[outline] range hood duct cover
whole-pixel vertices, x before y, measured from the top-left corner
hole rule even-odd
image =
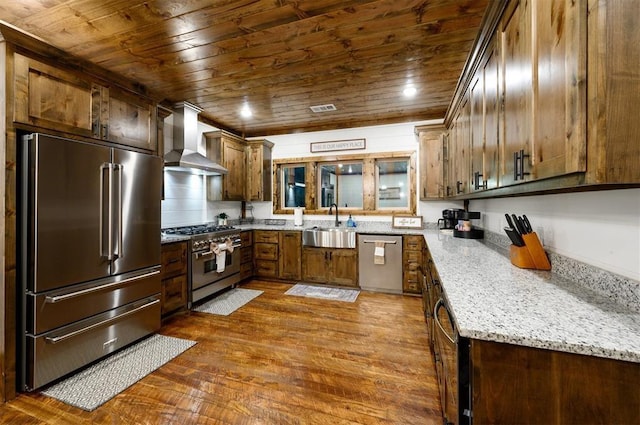
[[[173,130],[173,150],[164,155],[164,162],[165,170],[187,172],[192,174],[207,175],[225,175],[229,172],[226,168],[208,159],[197,151],[198,143],[198,114],[203,110],[198,107],[187,102],[182,102],[174,105]]]

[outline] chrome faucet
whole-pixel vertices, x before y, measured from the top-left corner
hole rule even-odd
[[[334,203],[330,205],[330,206],[328,214],[331,215],[332,213],[332,209],[335,205],[335,215],[336,213],[335,222],[335,227],[339,227],[340,221],[339,223],[338,214],[338,205],[335,203]]]

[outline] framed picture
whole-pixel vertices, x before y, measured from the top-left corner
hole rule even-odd
[[[310,150],[312,153],[323,152],[341,151],[350,150],[357,150],[366,149],[366,139],[352,139],[350,140],[343,140],[320,142],[314,142],[310,143]]]
[[[399,228],[422,229],[423,225],[423,218],[424,217],[420,216],[395,215],[394,215],[392,219],[392,228]]]
[[[382,200],[391,200],[400,199],[400,187],[390,187],[383,189],[379,189],[379,199]]]

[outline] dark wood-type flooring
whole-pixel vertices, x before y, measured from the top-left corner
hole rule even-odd
[[[19,395],[17,399],[0,406],[0,423],[21,424],[367,424],[442,424],[437,382],[419,298],[362,292],[355,303],[322,300],[284,295],[291,285],[264,281],[252,281],[242,287],[263,290],[263,294],[227,317],[191,312],[171,318],[161,330],[161,334],[198,341],[196,345],[92,412],[86,412],[37,393]]]

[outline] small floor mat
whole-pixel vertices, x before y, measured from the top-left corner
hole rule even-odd
[[[197,342],[183,339],[156,334],[148,338],[120,351],[52,386],[40,393],[87,411],[92,411],[135,383],[194,345]]]
[[[359,290],[309,285],[298,283],[285,292],[286,295],[290,295],[308,297],[349,302],[354,302],[357,298],[360,292]]]
[[[235,288],[216,297],[192,309],[195,311],[225,316],[230,314],[263,293],[263,291],[250,289]]]

